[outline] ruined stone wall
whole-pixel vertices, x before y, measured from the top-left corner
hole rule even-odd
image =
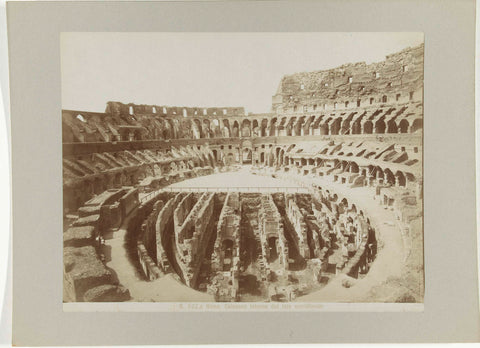
[[[289,266],[288,259],[289,261],[289,246],[284,234],[284,230],[282,218],[275,204],[271,195],[262,195],[261,200],[261,204],[259,213],[260,231],[260,237],[262,252],[268,262],[271,257],[269,246],[269,238],[275,238],[276,250],[281,264],[286,271]]]
[[[170,199],[163,207],[160,211],[157,218],[155,226],[156,241],[155,242],[157,259],[156,260],[158,266],[162,268],[166,272],[171,271],[171,266],[164,248],[164,244],[170,236],[166,235],[169,233],[174,233],[174,231],[170,231],[166,229],[168,222],[173,218],[173,214],[175,209],[182,199],[183,195],[180,193],[175,196],[176,197]]]
[[[405,49],[400,52],[388,55],[384,61],[367,65],[363,62],[348,64],[332,69],[319,71],[298,73],[283,77],[277,91],[272,100],[272,109],[278,113],[293,112],[300,112],[319,109],[333,110],[340,107],[345,108],[360,107],[358,106],[386,103],[391,101],[400,103],[415,100],[422,100],[423,80],[423,54],[424,48],[423,44],[415,47]]]
[[[193,219],[187,219],[191,213],[192,209],[197,202],[197,196],[193,193],[189,193],[182,199],[176,208],[174,212],[174,221],[176,240],[182,244],[185,238],[187,233],[190,233],[190,230],[194,228],[194,223]],[[191,237],[186,236],[190,239]]]
[[[423,127],[423,44],[388,56],[385,61],[368,65],[364,63],[346,64],[334,69],[320,71],[300,73],[284,76],[273,99],[272,106],[274,113],[268,114],[253,114],[245,115],[244,108],[204,108],[168,107],[149,105],[124,104],[117,102],[108,102],[105,114],[71,110],[62,110],[62,131],[64,143],[79,142],[133,142],[146,140],[198,139],[286,136],[358,134],[414,133]],[[374,126],[369,123],[369,119],[375,118],[378,113],[385,113],[384,118],[386,125]],[[357,123],[351,123],[353,114]]]
[[[296,240],[298,245],[298,249],[302,257],[307,258],[311,258],[310,251],[308,246],[307,231],[307,227],[303,215],[295,201],[293,195],[285,195],[286,205],[285,203],[286,208],[287,216],[290,221],[294,227],[296,234]]]
[[[98,252],[102,247],[97,230],[99,218],[98,214],[86,215],[75,220],[69,228],[63,233],[63,264],[64,302],[86,302],[109,301],[118,302],[130,299],[129,291],[119,284],[115,276],[105,265]]]
[[[160,200],[154,203],[152,211],[146,218],[143,222],[141,226],[138,241],[142,243],[145,247],[148,254],[153,260],[157,264],[157,247],[156,249],[157,241],[157,234],[156,227],[159,214],[163,209],[165,204],[162,200]]]
[[[180,260],[178,260],[183,273],[183,277],[187,285],[195,288],[198,275],[204,256],[207,243],[212,233],[212,229],[207,229],[213,213],[214,203],[214,193],[204,193],[198,200],[189,213],[188,216],[184,217],[184,208],[179,206],[191,204],[193,198],[189,194],[187,200],[183,199],[177,208],[174,213],[175,229],[177,250]],[[183,217],[183,222],[180,226],[178,222]],[[184,203],[187,201],[191,203]]]
[[[240,253],[240,230],[241,208],[239,193],[228,193],[217,224],[217,235],[212,256],[212,270],[219,272],[224,270],[225,251],[223,247],[224,245],[224,241],[229,240],[232,242],[232,257],[230,261],[231,272],[235,272],[235,270],[238,266]]]

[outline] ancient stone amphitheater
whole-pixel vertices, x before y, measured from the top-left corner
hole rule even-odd
[[[423,258],[422,138],[423,130],[423,44],[389,55],[383,62],[346,64],[330,70],[297,73],[283,77],[273,98],[271,113],[245,114],[244,107],[176,107],[108,102],[104,113],[63,109],[64,271],[64,302],[119,301],[223,301],[390,302],[424,302]]]

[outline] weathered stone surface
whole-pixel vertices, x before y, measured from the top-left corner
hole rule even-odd
[[[81,301],[85,292],[91,288],[101,285],[108,284],[114,284],[115,282],[113,275],[103,264],[98,258],[94,247],[90,246],[79,247],[81,248],[67,247],[64,248],[64,268],[65,286],[70,298]]]
[[[121,302],[130,300],[130,295],[129,290],[124,287],[120,285],[111,285],[102,285],[92,288],[85,292],[85,294],[83,298],[85,302]]]
[[[95,226],[80,226],[78,227],[72,227],[67,230],[63,235],[64,241],[64,247],[80,247],[94,244],[95,236]]]
[[[79,218],[80,217],[85,217],[96,214],[100,214],[100,205],[96,205],[98,206],[85,206],[78,209]]]
[[[91,215],[84,217],[82,217],[76,220],[72,225],[75,226],[85,226],[89,225],[93,226],[97,226],[98,222],[100,218],[100,215],[96,214],[92,215]]]

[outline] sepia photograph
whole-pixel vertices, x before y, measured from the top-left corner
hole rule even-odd
[[[374,32],[330,33],[325,32],[177,33],[61,32],[60,40],[62,110],[63,230],[63,303],[67,304],[104,302],[165,303],[170,310],[213,309],[254,310],[256,305],[265,304],[261,309],[316,309],[315,304],[420,304],[424,303],[423,157],[424,34],[415,32]]]

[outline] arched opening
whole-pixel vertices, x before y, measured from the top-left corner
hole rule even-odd
[[[320,125],[320,135],[328,135],[329,131],[328,133],[328,126],[327,122],[324,122],[324,123]]]
[[[225,156],[225,165],[231,165],[235,163],[236,161],[235,162],[235,157],[233,153],[230,153]]]
[[[218,161],[217,152],[217,150],[213,149],[215,150],[212,150],[213,158],[214,156],[215,161]]]
[[[355,173],[359,173],[359,169],[358,165],[354,162],[350,162],[350,172]]]
[[[305,120],[305,116],[301,117],[300,117],[296,123],[295,123],[293,131],[293,135],[298,136],[302,135],[302,125],[303,125]]]
[[[258,122],[255,118],[252,122],[252,136],[260,136],[261,134]]]
[[[260,136],[267,136],[268,119],[267,121],[267,119],[263,119],[261,122],[260,131]]]
[[[372,134],[373,132],[373,125],[371,121],[368,121],[364,123],[364,127],[363,134]]]
[[[198,139],[203,138],[202,129],[200,121],[198,119],[194,119],[192,123],[192,131],[195,138]]]
[[[291,117],[293,118],[289,119],[287,123],[285,128],[286,130],[286,135],[289,136],[295,135],[292,132],[293,125],[295,121],[296,118],[295,117]]]
[[[222,137],[222,131],[220,128],[220,123],[218,119],[213,119],[210,126],[212,137]]]
[[[242,152],[242,160],[243,164],[252,164],[252,150],[248,148],[244,148]]]
[[[398,128],[394,120],[390,120],[387,125],[387,133],[396,133],[398,132]]]
[[[341,118],[337,118],[331,123],[330,128],[330,134],[333,135],[338,135],[340,130],[341,120]]]
[[[210,121],[208,119],[204,119],[203,121],[203,125],[202,132],[205,138],[211,138]]]
[[[264,152],[261,152],[260,155],[260,161],[263,165],[265,161],[265,156]]]
[[[382,120],[384,119],[379,119],[375,124],[375,133],[378,134],[384,134],[386,126],[384,121]]]
[[[402,119],[404,120],[401,120],[398,127],[400,131],[400,133],[408,133],[409,123],[406,119]]]
[[[251,124],[250,120],[247,120],[247,119],[242,122],[242,129],[241,133],[242,137],[250,137],[251,135]]]
[[[134,112],[133,107],[134,106],[129,106],[129,114],[132,115],[133,115]]]
[[[277,124],[277,118],[273,118],[271,121],[269,136],[275,136],[276,131],[277,127],[276,122]]]
[[[387,169],[384,170],[385,179],[386,183],[387,183],[393,186],[394,184],[395,186],[395,177],[391,170],[387,168]]]
[[[423,120],[421,119],[415,119],[412,124],[411,131],[411,133],[414,133],[423,128]]]
[[[223,120],[223,124],[222,135],[224,138],[228,138],[231,137],[231,133],[230,129],[229,122],[228,120]]]
[[[361,127],[360,120],[358,120],[354,122],[351,128],[351,133],[354,134],[361,134]]]
[[[397,171],[395,174],[395,175],[397,179],[397,185],[400,186],[405,187],[406,185],[406,178],[402,171]]]
[[[239,137],[239,125],[237,121],[234,121],[232,129],[232,137]]]
[[[350,134],[350,119],[347,118],[342,122],[341,127],[341,134]]]

